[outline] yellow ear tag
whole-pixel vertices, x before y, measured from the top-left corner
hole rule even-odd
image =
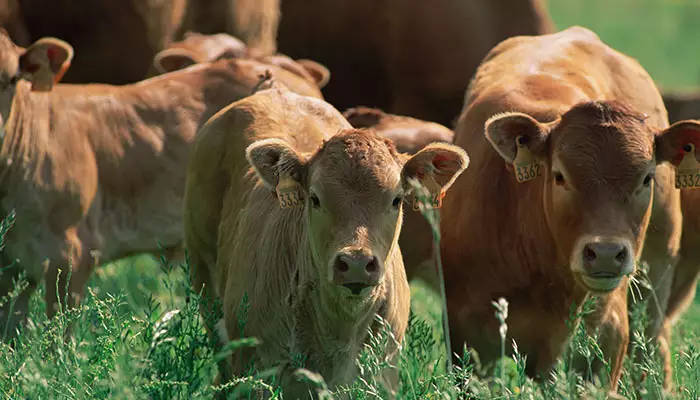
[[[695,156],[695,146],[689,143],[683,147],[684,153],[683,158],[676,168],[675,187],[679,189],[694,189],[700,187],[700,165]]]
[[[513,162],[515,176],[517,181],[520,183],[532,180],[540,176],[541,174],[541,164],[535,157],[530,150],[525,144],[523,140],[524,136],[518,136],[516,139],[516,156]]]
[[[420,210],[419,203],[423,202],[426,208],[433,208],[437,209],[441,208],[442,204],[442,200],[444,196],[441,185],[437,183],[432,173],[426,173],[423,183],[428,192],[428,198],[427,203],[420,200],[414,194],[413,204],[413,208],[416,212]]]
[[[304,205],[304,193],[300,184],[288,175],[286,174],[280,176],[276,190],[277,196],[281,209],[299,207]]]

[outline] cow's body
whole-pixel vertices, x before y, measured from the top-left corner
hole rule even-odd
[[[321,373],[331,386],[349,382],[356,376],[355,361],[370,326],[376,327],[373,315],[379,314],[389,323],[396,339],[401,341],[406,327],[409,308],[409,289],[397,240],[401,222],[400,210],[401,198],[397,196],[385,214],[383,203],[388,207],[393,196],[382,200],[377,194],[398,182],[398,161],[401,157],[389,143],[372,133],[355,132],[339,112],[326,103],[293,94],[282,88],[271,88],[231,105],[207,123],[195,143],[187,178],[185,217],[186,245],[196,272],[195,279],[198,289],[202,284],[222,300],[227,340],[243,335],[261,337],[263,345],[232,358],[232,373],[241,373],[251,355],[255,354],[255,365],[262,369],[279,364],[288,367],[292,362],[290,355],[299,354],[306,359],[306,367]],[[368,291],[344,291],[343,275],[348,271],[326,261],[347,250],[369,252],[384,261],[378,265],[383,275]],[[305,192],[298,209],[281,208],[274,191],[284,171],[296,176]],[[258,142],[269,142],[270,138],[283,139],[285,150],[270,156],[259,150]],[[238,314],[245,293],[248,297],[249,305],[244,333],[239,331]],[[299,172],[296,157],[302,157],[305,172]],[[272,165],[274,174],[259,166],[266,162]],[[365,139],[373,143],[364,154]]]
[[[40,0],[3,0],[12,4],[12,25],[6,28],[15,42],[25,47],[42,37],[51,36],[67,41],[75,48],[76,54],[71,68],[62,81],[69,83],[103,83],[119,85],[136,82],[145,78],[154,55],[170,41],[181,21],[188,0],[172,0],[156,1],[126,0],[122,1],[98,0],[77,3],[71,0],[58,0],[47,2]]]
[[[573,304],[580,307],[594,283],[580,284],[583,270],[598,259],[584,248],[583,256],[579,256],[581,240],[604,241],[608,232],[632,230],[628,246],[638,257],[647,221],[651,217],[642,258],[650,263],[650,275],[660,301],[661,313],[650,303],[652,324],[647,333],[654,337],[658,336],[671,282],[661,277],[672,275],[680,237],[679,191],[673,187],[673,170],[669,164],[658,164],[653,178],[653,151],[654,129],[669,126],[662,100],[650,77],[636,61],[606,46],[590,31],[577,27],[550,35],[512,38],[501,43],[487,56],[469,87],[454,142],[472,153],[472,167],[454,184],[460,188],[443,202],[442,249],[452,342],[457,348],[464,342],[478,351],[483,362],[493,361],[500,353],[497,321],[490,302],[502,296],[509,300],[508,336],[516,341],[520,352],[527,355],[529,374],[546,374],[563,350],[571,333],[566,324]],[[628,339],[626,277],[616,286],[609,286],[597,296],[597,311],[586,319],[588,328],[601,328],[601,346],[612,367],[612,387],[616,385]],[[497,132],[512,127],[512,153],[516,151],[517,124],[531,125],[536,119],[544,133],[551,129],[553,138],[534,135],[524,146],[538,146],[544,165],[540,178],[519,184],[503,161],[513,162],[509,142],[498,142]],[[651,170],[644,179],[645,186],[655,181],[653,210],[647,209],[651,188],[638,187],[627,203],[612,203],[621,187],[638,185],[644,175],[632,178],[633,165],[649,163]],[[565,207],[572,190],[566,183],[572,176],[589,191],[586,201]],[[569,126],[580,126],[597,140],[564,134]],[[562,164],[561,157],[571,157],[567,176],[552,170],[554,163]],[[629,136],[629,143],[613,144],[627,136],[610,136],[616,129],[628,136],[638,131],[641,139]],[[500,113],[522,112],[535,120],[523,117],[499,120]],[[632,159],[625,151],[639,152],[644,142],[645,161]],[[560,136],[581,143],[557,144],[555,162],[549,142],[564,143]],[[631,212],[634,203],[642,215],[619,217]],[[656,162],[669,161],[668,153],[660,156],[657,149]],[[608,179],[619,179],[618,183],[608,187]],[[612,100],[623,103],[624,107],[604,102]],[[573,237],[581,232],[596,236]],[[621,252],[622,260],[631,261]],[[595,155],[595,162],[585,159]]]
[[[359,0],[286,0],[281,2],[282,17],[279,24],[278,50],[294,58],[308,58],[323,63],[332,71],[334,78],[324,90],[324,95],[329,102],[341,110],[361,105],[379,108],[388,112],[438,122],[451,127],[462,106],[464,90],[481,60],[493,46],[510,36],[546,33],[555,30],[542,0],[508,0],[484,1],[439,0],[427,2],[422,0],[393,0],[387,1]]]
[[[46,296],[49,316],[53,314],[56,300],[56,276],[59,268],[64,269],[58,286],[62,291],[69,266],[73,268],[70,291],[79,298],[95,262],[89,254],[93,250],[100,252],[100,262],[118,259],[135,253],[158,252],[158,241],[166,249],[179,247],[182,241],[181,215],[186,167],[191,143],[197,131],[209,117],[230,103],[252,93],[262,74],[273,67],[249,60],[222,60],[125,86],[57,84],[44,93],[31,91],[31,84],[23,80],[4,88],[3,99],[15,89],[14,98],[3,104],[2,114],[5,133],[0,152],[3,195],[0,203],[4,214],[15,208],[18,222],[8,235],[3,252],[3,265],[18,259],[32,286],[46,278]],[[18,54],[43,55],[45,44],[36,44],[26,51],[11,47],[8,38],[3,36],[4,60],[0,74],[5,78],[15,75]],[[15,309],[25,313],[30,290],[23,294]],[[19,273],[16,267],[2,276],[3,290],[9,291],[11,272]],[[320,90],[308,83],[305,94],[320,97]],[[291,76],[285,71],[277,71],[281,81],[304,79]],[[60,47],[48,45],[49,54],[55,54]],[[20,318],[11,318],[10,333]],[[29,71],[35,68],[25,62]]]

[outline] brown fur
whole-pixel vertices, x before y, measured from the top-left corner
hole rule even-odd
[[[311,83],[319,88],[323,88],[328,82],[331,74],[325,66],[310,60],[293,60],[289,57],[282,54],[268,55],[260,55],[255,52],[251,52],[243,42],[232,36],[224,33],[207,35],[194,32],[186,32],[183,40],[171,43],[154,57],[153,66],[149,74],[153,75],[178,70],[198,63],[209,62],[221,59],[240,58],[251,58],[257,61],[273,66],[278,71],[284,70],[288,73],[296,75]]]
[[[547,33],[554,31],[554,26],[547,13],[544,0],[499,0],[477,1],[451,0],[285,0],[280,3],[282,16],[279,27],[278,50],[295,58],[308,58],[323,63],[332,71],[334,78],[324,90],[324,96],[332,104],[340,109],[363,105],[374,107],[396,114],[405,115],[441,123],[450,127],[461,108],[465,89],[480,62],[489,50],[502,40],[515,35]]]
[[[668,127],[666,112],[654,82],[636,61],[606,46],[593,32],[576,26],[556,34],[533,37],[524,36],[505,40],[488,54],[469,86],[454,141],[472,154],[472,165],[455,184],[457,189],[444,202],[442,216],[442,245],[452,342],[456,349],[464,342],[478,351],[483,361],[491,362],[499,355],[499,341],[491,301],[503,295],[510,303],[508,333],[528,359],[528,373],[545,375],[562,351],[570,334],[565,324],[571,304],[581,305],[586,296],[596,296],[597,311],[584,321],[589,328],[600,327],[601,347],[612,366],[611,389],[616,388],[628,342],[627,277],[603,289],[585,278],[586,265],[578,251],[587,234],[622,243],[635,255],[650,263],[650,275],[660,304],[650,303],[651,324],[646,333],[654,338],[659,335],[669,289],[668,272],[673,270],[680,239],[679,191],[673,188],[673,168],[664,162],[675,158],[685,136],[693,137],[680,126]],[[503,165],[514,160],[517,134],[527,137],[527,146],[544,165],[541,178],[517,184],[512,169]],[[635,267],[628,259],[617,274],[627,274]],[[650,174],[656,163],[652,203]],[[553,168],[564,174],[557,184]]]
[[[290,367],[290,354],[298,353],[306,357],[306,367],[323,375],[330,386],[347,383],[356,376],[355,361],[371,325],[375,328],[374,315],[379,314],[389,322],[396,339],[401,343],[406,327],[409,308],[409,289],[397,240],[401,226],[401,195],[409,191],[407,178],[432,175],[426,165],[440,157],[452,160],[447,165],[437,166],[437,173],[452,178],[442,183],[445,190],[466,166],[466,156],[459,148],[444,144],[427,147],[413,157],[399,155],[391,141],[378,137],[372,130],[354,130],[338,111],[327,103],[293,94],[283,88],[272,87],[231,105],[209,121],[196,140],[188,172],[185,202],[186,245],[195,269],[195,284],[221,299],[228,341],[242,334],[261,338],[264,344],[252,350],[240,352],[223,371],[231,367],[233,373],[240,373],[252,355],[259,369],[278,365],[284,370]],[[376,257],[381,273],[377,281],[361,294],[353,296],[342,287],[332,261],[347,249],[361,250]],[[306,202],[298,209],[281,209],[274,191],[282,172],[289,174],[302,188]],[[245,292],[250,302],[244,333],[238,331],[237,314]],[[286,396],[297,391],[283,374]],[[397,350],[393,346],[386,350],[391,354]]]
[[[154,55],[170,41],[182,18],[187,0],[146,1],[142,0],[93,0],[77,3],[72,0],[55,0],[48,3],[42,0],[4,0],[15,4],[13,25],[7,28],[13,41],[25,47],[42,37],[53,36],[69,42],[75,48],[76,56],[63,81],[69,83],[106,83],[118,85],[137,82],[145,77]],[[24,26],[24,31],[13,27]]]
[[[9,83],[21,63],[26,69],[23,76],[35,81],[35,75],[28,72],[38,67],[32,63],[49,59],[55,77],[68,66],[60,59],[51,59],[47,54],[69,54],[58,50],[70,47],[51,40],[42,40],[26,50],[15,46],[5,35],[0,35],[0,106],[5,134],[0,152],[1,206],[3,217],[13,208],[17,213],[17,224],[9,233],[3,254],[3,265],[18,258],[32,286],[46,278],[46,300],[49,316],[54,314],[56,300],[55,285],[58,268],[64,269],[58,286],[63,290],[68,267],[72,264],[71,293],[78,299],[95,263],[89,255],[91,250],[99,250],[101,261],[115,260],[135,253],[158,251],[157,240],[167,249],[180,246],[182,240],[181,211],[186,166],[192,141],[198,129],[211,116],[228,104],[250,94],[259,81],[259,75],[271,67],[249,60],[227,60],[206,64],[125,86],[58,84],[45,93],[32,91],[28,82]],[[14,328],[25,311],[31,290],[24,293],[15,306],[20,315],[11,319],[9,332],[14,333]],[[301,93],[321,97],[318,89],[307,84]],[[277,76],[282,82],[300,80],[281,71]],[[2,282],[11,283],[11,276],[19,270],[4,271]],[[50,261],[45,272],[42,264],[46,258]],[[10,289],[4,286],[2,296]]]
[[[228,33],[240,39],[254,52],[258,55],[274,55],[277,50],[277,33],[280,17],[279,4],[280,0],[188,0],[183,20],[177,32],[175,37],[179,38],[187,31],[194,31],[206,34]]]
[[[452,142],[453,131],[442,125],[409,117],[386,113],[379,109],[364,107],[357,107],[346,110],[343,114],[355,128],[372,128],[379,134],[392,140],[400,152],[408,154],[414,154],[427,145],[436,142]],[[420,212],[413,209],[412,198],[405,205],[404,225],[399,241],[409,281],[417,278],[422,280],[434,290],[439,291],[439,283],[433,259],[433,242],[431,228],[427,220]]]

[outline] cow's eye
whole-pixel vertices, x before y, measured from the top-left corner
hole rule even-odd
[[[314,194],[311,194],[310,196],[310,200],[313,207],[315,208],[319,208],[320,206],[320,201],[318,197]]]
[[[404,199],[400,196],[398,196],[393,200],[392,205],[393,208],[398,209],[400,206],[403,200]]]
[[[654,177],[655,176],[651,173],[650,173],[648,174],[647,174],[643,181],[643,185],[646,187],[649,187]]]
[[[554,176],[555,183],[558,185],[563,185],[566,183],[564,177],[562,173],[558,172],[554,172],[553,176]]]

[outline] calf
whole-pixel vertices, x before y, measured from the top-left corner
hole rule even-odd
[[[400,153],[414,154],[427,145],[434,142],[452,142],[453,131],[442,125],[409,117],[389,114],[375,108],[357,107],[346,110],[343,114],[354,128],[372,128],[381,136],[391,139]],[[431,226],[423,215],[413,207],[409,207],[404,213],[404,224],[399,241],[409,281],[417,278],[423,281],[434,290],[439,291],[439,282],[433,258],[433,239]]]
[[[68,43],[50,38],[41,39],[26,49],[15,46],[3,31],[0,35],[0,110],[4,135],[0,152],[0,208],[3,216],[16,209],[17,223],[8,233],[2,253],[2,264],[6,268],[16,259],[26,272],[30,287],[17,300],[12,315],[8,317],[9,305],[2,309],[0,332],[14,333],[15,327],[27,310],[29,296],[43,278],[46,282],[46,300],[48,316],[54,315],[57,298],[64,299],[68,268],[72,270],[69,303],[76,304],[94,266],[89,251],[98,249],[101,261],[115,260],[135,253],[157,251],[159,241],[164,248],[178,248],[182,240],[181,213],[186,168],[191,144],[199,127],[220,109],[234,101],[251,94],[262,73],[271,67],[251,60],[228,60],[197,66],[130,85],[123,86],[54,84],[68,67],[73,51]],[[296,75],[285,73],[278,77],[311,96],[321,97],[319,89]],[[20,274],[20,267],[2,271],[0,297],[11,289],[12,277]],[[63,270],[56,285],[59,268]]]
[[[584,319],[589,332],[598,327],[601,337],[600,346],[611,367],[610,388],[616,388],[629,338],[627,303],[628,276],[635,272],[635,260],[640,256],[650,264],[650,276],[660,302],[648,308],[653,322],[647,334],[658,337],[671,282],[660,277],[672,275],[680,237],[679,191],[674,188],[674,170],[670,162],[677,164],[686,144],[700,139],[694,122],[669,125],[661,96],[645,70],[634,60],[605,45],[594,33],[582,27],[573,27],[551,35],[517,37],[503,41],[486,56],[469,88],[453,141],[472,153],[472,166],[457,180],[452,195],[445,199],[442,212],[441,243],[452,342],[457,349],[462,342],[477,350],[483,362],[494,362],[500,354],[498,328],[491,302],[501,296],[509,301],[508,333],[527,357],[527,374],[545,376],[565,347],[571,332],[566,324],[572,305],[579,307],[588,296],[596,299],[596,311]]]
[[[241,374],[251,361],[258,370],[279,364],[283,369],[292,365],[291,355],[299,355],[307,361],[305,367],[322,374],[331,387],[350,382],[357,374],[355,362],[370,327],[376,329],[375,313],[385,318],[399,343],[403,338],[409,311],[409,289],[397,240],[401,229],[403,198],[411,192],[410,179],[437,183],[444,192],[467,165],[465,151],[447,144],[431,144],[410,157],[399,154],[392,143],[370,130],[353,129],[338,111],[327,103],[272,87],[235,103],[207,122],[196,140],[188,170],[185,200],[186,246],[194,266],[196,286],[223,302],[224,342],[244,335],[262,338],[262,345],[240,354],[219,370]],[[244,332],[238,322],[243,298],[247,293],[249,305]],[[285,397],[298,398],[302,393],[283,376]]]

